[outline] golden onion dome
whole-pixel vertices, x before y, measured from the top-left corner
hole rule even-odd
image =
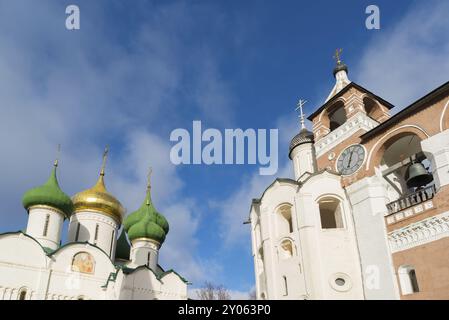
[[[74,207],[74,213],[82,211],[94,211],[103,213],[110,216],[116,220],[120,224],[121,224],[125,211],[125,210],[119,201],[111,194],[107,191],[104,182],[104,172],[102,171],[98,180],[95,185],[91,188],[84,191],[80,192],[73,196],[72,200]]]

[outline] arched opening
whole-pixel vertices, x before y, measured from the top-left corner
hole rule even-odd
[[[383,110],[382,110],[381,106],[372,99],[365,97],[363,100],[365,111],[368,116],[374,120],[379,121],[384,114]]]
[[[259,274],[263,273],[264,271],[264,254],[263,247],[261,246],[258,251],[257,260],[259,267]]]
[[[340,202],[338,199],[331,197],[327,197],[319,200],[319,209],[320,213],[321,225],[322,229],[333,229],[344,228],[343,218],[342,213],[342,207]]]
[[[404,265],[399,267],[398,272],[399,279],[402,295],[407,295],[416,293],[420,291],[417,277],[415,268],[413,266],[409,265]]]
[[[288,294],[288,284],[287,277],[285,276],[282,277],[283,294],[285,296],[289,295]]]
[[[285,236],[293,232],[293,226],[291,205],[287,204],[285,204],[280,207],[277,211],[277,224],[278,236],[280,237]]]
[[[380,163],[380,169],[385,180],[389,183],[388,196],[391,202],[387,207],[391,213],[396,212],[417,203],[425,201],[432,197],[434,192],[431,164],[421,149],[421,139],[417,134],[410,132],[404,132],[389,139],[382,148],[383,151]]]
[[[288,259],[292,257],[293,255],[293,244],[291,240],[287,239],[286,239],[282,241],[280,247],[280,257],[283,259]]]
[[[343,102],[340,101],[336,103],[329,109],[328,115],[329,117],[329,128],[331,132],[338,128],[339,127],[347,121],[347,118],[345,108]]]
[[[21,289],[19,292],[18,296],[18,300],[26,300],[27,292],[27,290],[25,289]]]

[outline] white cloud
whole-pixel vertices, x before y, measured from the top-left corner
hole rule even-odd
[[[380,31],[374,31],[379,33],[365,49],[358,65],[351,69],[355,74],[354,79],[358,82],[397,106],[402,108],[449,80],[449,20],[447,16],[449,5],[448,1],[428,1],[419,3],[398,22],[392,26],[384,25]]]
[[[106,177],[107,187],[131,212],[139,207],[144,196],[147,170],[150,165],[154,168],[153,193],[155,205],[168,219],[171,230],[161,250],[162,267],[175,269],[193,283],[213,278],[222,269],[212,260],[199,260],[197,233],[200,211],[193,200],[182,196],[183,184],[176,169],[169,161],[169,140],[166,131],[178,120],[177,113],[183,99],[183,81],[189,76],[191,86],[209,96],[220,96],[225,109],[227,90],[220,77],[212,56],[203,64],[201,55],[196,56],[195,43],[185,44],[185,32],[194,27],[191,13],[185,4],[162,5],[155,8],[129,41],[124,43],[112,38],[107,29],[114,27],[104,22],[97,24],[86,16],[105,18],[96,5],[82,10],[81,30],[73,32],[65,30],[63,4],[42,1],[37,5],[24,1],[0,1],[0,94],[1,98],[0,117],[0,145],[3,155],[0,159],[0,174],[2,178],[0,198],[0,232],[25,228],[27,215],[20,205],[20,197],[27,188],[43,183],[49,174],[58,143],[62,143],[62,157],[60,163],[59,180],[64,190],[71,195],[93,185],[97,177],[104,145],[111,144]],[[200,78],[184,65],[184,55],[191,55],[197,70],[207,70],[206,75]],[[206,119],[215,117],[216,111],[203,108],[200,115]],[[211,88],[207,78],[215,79]]]

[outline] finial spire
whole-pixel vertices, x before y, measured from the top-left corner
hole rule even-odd
[[[104,176],[105,172],[106,163],[109,150],[109,148],[110,147],[106,146],[104,151],[103,153],[103,157],[101,169],[100,174],[102,176]]]
[[[340,65],[342,63],[341,60],[341,53],[344,51],[340,48],[337,48],[335,51],[334,59],[336,60],[337,65]]]
[[[151,177],[153,170],[151,166],[150,166],[148,171],[147,178],[147,197],[146,204],[149,205],[150,205],[150,199],[151,183]]]
[[[147,178],[147,190],[150,190],[151,188],[151,176],[153,171],[151,166],[150,166],[148,171]]]
[[[61,150],[61,144],[58,144],[57,149],[56,157],[54,163],[54,167],[57,167],[59,163],[59,159]]]
[[[300,99],[297,104],[297,106],[295,110],[298,111],[299,109],[300,113],[299,117],[300,119],[301,129],[305,129],[305,122],[304,118],[303,107],[307,102],[306,100]]]

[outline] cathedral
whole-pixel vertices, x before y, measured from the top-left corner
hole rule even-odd
[[[302,109],[304,101],[298,103],[301,113],[301,128],[291,141],[288,154],[294,171],[294,179],[277,178],[268,186],[260,197],[252,200],[249,217],[257,294],[257,299],[449,299],[449,81],[392,116],[393,104],[348,79],[348,67],[341,61],[338,50],[334,72],[335,85],[323,104],[308,117],[312,124],[312,131],[307,130]]]
[[[26,192],[23,196],[23,205],[28,214],[27,230],[0,234],[0,300],[86,300],[90,299],[129,300],[187,299],[187,281],[173,270],[164,270],[158,263],[159,250],[169,230],[169,225],[165,217],[156,210],[151,199],[151,186],[149,181],[143,202],[139,208],[124,218],[125,210],[119,201],[106,190],[104,181],[106,153],[105,151],[102,168],[95,186],[77,194],[71,198],[62,191],[57,180],[57,160],[47,182]],[[67,244],[60,243],[64,219],[69,221]],[[123,224],[122,232],[118,237],[118,232]]]

